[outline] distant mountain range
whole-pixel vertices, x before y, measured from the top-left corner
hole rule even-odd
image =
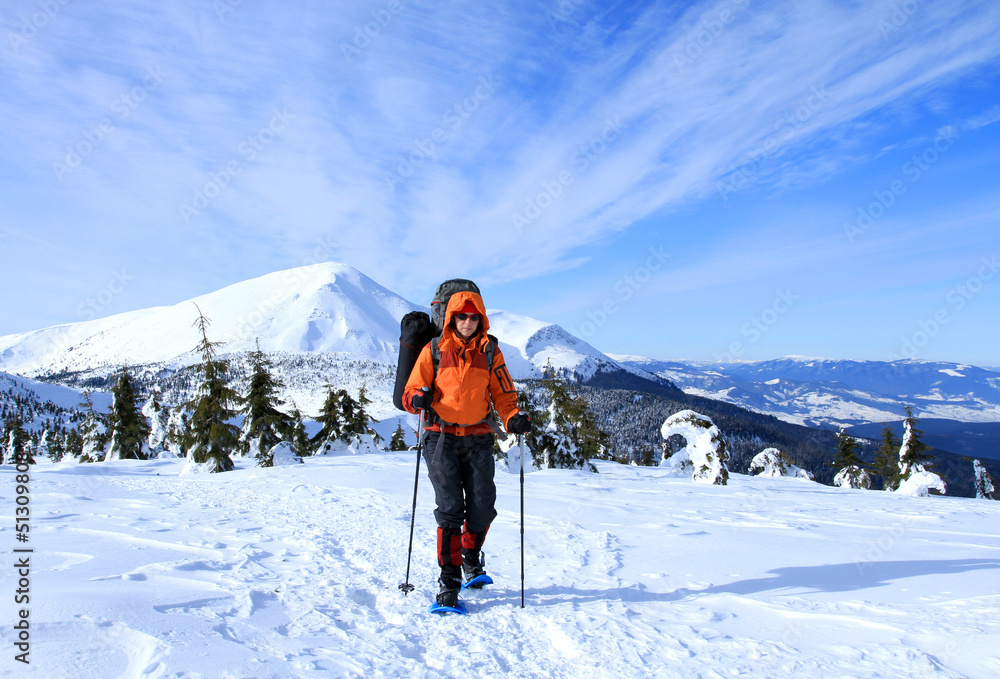
[[[846,428],[855,436],[877,439],[885,423],[901,435],[904,406],[909,406],[920,420],[925,442],[937,449],[967,456],[1000,459],[1000,372],[963,364],[908,360],[891,362],[836,360],[792,356],[769,361],[724,363],[675,361],[658,361],[644,357],[611,355],[622,364],[651,372],[672,381],[687,394],[722,401],[771,415],[786,422],[828,429]]]
[[[909,360],[891,362],[838,360],[798,357],[787,357],[770,361],[725,363],[673,361],[659,361],[643,357],[612,355],[621,364],[650,372],[672,381],[685,392],[743,406],[794,423],[827,428],[834,428],[901,420],[903,406],[910,406],[918,417],[968,422],[1000,422],[1000,373],[963,364]]]

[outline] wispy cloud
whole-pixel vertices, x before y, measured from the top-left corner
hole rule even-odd
[[[175,254],[163,275],[191,276],[193,260],[204,287],[322,257],[348,262],[397,290],[425,290],[451,265],[488,283],[536,276],[600,257],[585,248],[644,219],[694,202],[725,200],[719,184],[743,171],[744,187],[820,182],[869,152],[863,140],[881,139],[900,111],[930,92],[997,62],[1000,9],[988,2],[923,3],[899,25],[887,24],[897,3],[703,2],[681,10],[666,2],[636,9],[625,3],[611,5],[519,2],[454,5],[401,1],[290,5],[231,3],[224,12],[209,3],[71,3],[18,49],[0,49],[4,163],[0,175],[10,188],[4,218],[10,232],[44,229],[48,238],[78,244],[77,253],[113,263],[141,251]],[[54,165],[85,145],[104,120],[112,126],[70,173],[58,174]],[[142,85],[152,68],[164,75],[123,118],[115,103]],[[2,33],[17,33],[21,21],[16,10],[5,17]],[[286,115],[281,129],[265,132],[279,113]]]

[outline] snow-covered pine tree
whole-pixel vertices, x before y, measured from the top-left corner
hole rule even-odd
[[[290,441],[299,456],[307,456],[312,454],[312,450],[306,429],[303,415],[299,408],[293,402],[291,416],[292,425],[290,437]]]
[[[38,437],[38,441],[34,448],[35,455],[39,457],[50,457],[50,432],[47,426],[46,426]]]
[[[341,437],[343,429],[343,417],[340,394],[347,394],[344,390],[337,391],[333,385],[327,384],[327,394],[317,420],[321,428],[310,440],[310,448],[313,454],[320,455],[327,454]]]
[[[218,343],[210,341],[207,336],[207,328],[210,322],[196,305],[199,315],[194,324],[201,334],[201,340],[195,349],[202,355],[202,362],[195,367],[203,380],[198,388],[196,396],[186,404],[192,413],[185,443],[189,454],[185,471],[193,471],[198,464],[198,471],[213,473],[231,471],[235,466],[230,456],[238,449],[240,430],[230,422],[238,413],[233,407],[241,402],[240,395],[229,386],[227,379],[228,363],[216,357]]]
[[[869,489],[871,485],[871,478],[857,453],[857,442],[844,429],[840,429],[837,436],[838,446],[837,454],[831,465],[839,470],[834,479],[834,486],[861,489]]]
[[[289,415],[279,410],[279,406],[284,405],[277,394],[283,383],[271,374],[272,363],[261,350],[258,343],[256,349],[250,355],[251,375],[248,393],[243,402],[243,410],[245,417],[240,438],[240,449],[242,453],[252,455],[260,467],[273,467],[272,451],[277,444],[283,441],[289,441],[293,433],[293,420]]]
[[[89,392],[84,391],[81,397],[81,408],[84,414],[84,418],[77,431],[81,439],[78,460],[82,463],[90,463],[99,461],[104,459],[107,429],[103,417],[95,411]]]
[[[550,367],[541,383],[548,401],[547,416],[542,436],[535,438],[540,448],[532,450],[536,457],[536,465],[540,461],[545,468],[584,469],[596,472],[596,467],[589,463],[589,459],[601,457],[605,449],[604,443],[606,436],[596,425],[584,399],[573,394],[566,383],[556,377]]]
[[[792,459],[782,451],[776,448],[768,447],[752,459],[749,470],[752,475],[756,472],[756,476],[772,478],[786,476],[812,480],[814,476],[810,472],[795,465]]]
[[[402,422],[400,421],[390,440],[389,449],[391,451],[407,451],[409,448],[405,440],[405,432],[402,426]]]
[[[64,446],[64,452],[63,457],[68,456],[79,460],[82,455],[83,447],[83,439],[80,433],[77,429],[71,429],[65,433]]]
[[[165,441],[165,449],[174,456],[180,458],[187,458],[187,452],[189,412],[185,403],[179,406],[169,409],[169,415],[167,419],[167,427]]]
[[[946,491],[946,485],[941,477],[928,469],[932,456],[927,452],[928,448],[920,439],[922,432],[915,427],[918,421],[913,415],[910,406],[905,406],[904,410],[906,417],[904,421],[904,431],[899,453],[899,484],[895,491],[902,494],[914,496],[925,496],[932,492],[943,495]]]
[[[904,412],[906,416],[904,420],[904,434],[899,450],[898,464],[900,484],[916,472],[929,471],[929,463],[932,457],[928,452],[928,447],[921,440],[923,432],[916,427],[920,420],[914,417],[910,406],[904,406]]]
[[[21,419],[16,416],[8,422],[6,428],[7,432],[6,449],[3,462],[10,465],[25,464],[32,465],[36,464],[29,435],[24,428]]]
[[[668,417],[661,427],[661,436],[666,442],[674,435],[681,435],[686,442],[686,447],[667,459],[666,452],[659,466],[675,469],[677,473],[687,473],[689,469],[692,474],[692,481],[716,485],[727,485],[729,476],[727,465],[728,455],[721,432],[711,419],[692,410],[682,410]]]
[[[549,418],[547,410],[540,409],[536,403],[544,400],[546,391],[540,388],[534,389],[529,388],[517,391],[517,403],[519,410],[527,414],[532,425],[532,430],[522,436],[525,449],[531,457],[531,466],[535,468],[541,468],[544,463],[544,455],[542,451],[555,446],[555,441],[547,429]],[[503,460],[513,454],[520,455],[516,448],[517,444],[517,436],[511,435],[495,455],[498,460]],[[528,461],[525,459],[525,470],[529,469]],[[509,452],[511,448],[515,449],[514,453]]]
[[[899,442],[895,438],[891,427],[886,423],[883,428],[881,442],[876,452],[873,470],[877,476],[881,478],[883,490],[892,491],[898,487],[899,479]]]
[[[53,429],[51,433],[47,431],[48,457],[53,462],[60,462],[66,454],[66,444],[65,437]]]
[[[148,419],[150,426],[150,431],[146,441],[151,457],[159,456],[167,447],[167,440],[169,428],[169,411],[160,403],[160,387],[154,387],[142,409],[143,415]]]
[[[105,455],[105,461],[119,459],[145,460],[150,456],[147,441],[150,432],[150,428],[137,403],[131,376],[127,366],[121,369],[112,390],[112,407],[107,419],[111,440]]]
[[[974,484],[977,499],[983,499],[1000,500],[1000,494],[998,494],[995,484],[990,474],[982,464],[980,460],[974,459],[973,464],[975,477]]]

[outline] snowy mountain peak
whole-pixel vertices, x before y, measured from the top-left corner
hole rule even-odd
[[[415,306],[348,265],[321,263],[264,275],[174,305],[124,313],[110,317],[0,338],[0,368],[11,372],[33,375],[135,364],[175,362],[182,364],[195,360],[192,351],[200,338],[192,325],[200,309],[210,320],[209,339],[223,343],[223,354],[252,350],[258,341],[264,351],[301,352],[346,352],[394,363],[399,319]]]
[[[152,308],[0,338],[0,370],[32,377],[56,376],[73,384],[92,377],[102,380],[125,364],[140,368],[159,379],[201,360],[195,351],[200,337],[193,325],[199,310],[210,320],[208,339],[221,343],[220,355],[242,356],[258,346],[281,364],[276,370],[286,382],[285,398],[314,412],[323,393],[316,385],[332,382],[355,391],[365,385],[371,398],[385,402],[387,411],[374,410],[377,417],[391,412],[391,391],[398,353],[399,321],[407,312],[428,308],[408,301],[352,267],[336,263],[322,263],[263,275],[171,306]],[[662,384],[661,379],[637,369],[623,366],[558,326],[509,312],[490,310],[491,331],[498,339],[514,379],[539,378],[546,365],[586,381],[599,372],[625,371]]]

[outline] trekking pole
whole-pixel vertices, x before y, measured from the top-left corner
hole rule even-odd
[[[425,411],[421,409],[420,422],[420,432],[418,438],[415,478],[414,485],[414,489],[408,552],[406,574],[404,583],[399,585],[399,589],[406,595],[415,589],[415,586],[409,583],[409,578],[413,545],[414,532],[415,526],[415,517],[417,502],[417,494],[419,479],[420,462],[424,437],[424,419]]]
[[[524,583],[525,579],[524,570],[524,491],[524,449],[523,434],[519,434],[518,439],[520,450],[520,523],[521,545],[521,608],[525,608],[525,588]]]

